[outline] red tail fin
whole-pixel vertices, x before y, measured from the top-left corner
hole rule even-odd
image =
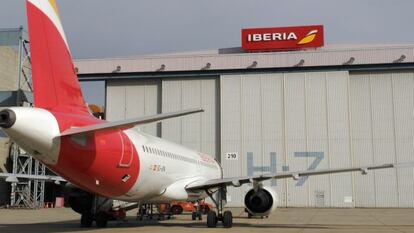
[[[78,114],[89,114],[83,98],[66,39],[60,20],[57,7],[54,0],[27,0],[27,8],[29,32],[32,66],[32,76],[34,91],[34,101],[35,107],[43,108],[54,111],[64,112]]]

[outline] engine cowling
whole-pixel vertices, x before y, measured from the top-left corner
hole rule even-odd
[[[267,216],[276,209],[278,200],[277,198],[277,194],[274,192],[272,188],[268,187],[261,187],[263,188],[259,188],[256,192],[254,189],[249,190],[245,196],[244,202],[247,210],[251,215],[256,216]]]

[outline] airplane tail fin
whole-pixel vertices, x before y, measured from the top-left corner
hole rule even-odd
[[[35,107],[43,108],[48,110],[68,113],[81,114],[89,114],[85,101],[84,101],[71,56],[67,41],[60,19],[57,6],[55,0],[26,0],[28,20],[30,45],[32,65],[32,77],[34,92],[34,101]]]

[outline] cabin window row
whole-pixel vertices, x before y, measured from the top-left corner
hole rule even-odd
[[[170,158],[187,162],[197,164],[198,162],[199,161],[189,158],[173,153],[162,150],[155,148],[147,146],[143,146],[143,151],[149,153],[161,156]]]

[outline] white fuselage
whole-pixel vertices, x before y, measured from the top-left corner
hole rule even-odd
[[[185,190],[186,186],[191,183],[214,179],[222,178],[222,169],[218,162],[210,156],[190,149],[178,144],[156,137],[146,134],[134,128],[129,130],[124,131],[133,143],[138,153],[140,164],[140,172],[137,180],[135,184],[127,194],[116,198],[127,201],[142,201],[161,202],[175,200],[196,200],[205,197],[205,192],[195,193],[190,193]]]

